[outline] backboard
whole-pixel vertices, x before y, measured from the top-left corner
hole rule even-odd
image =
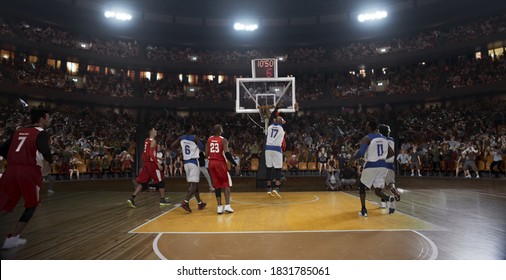
[[[292,113],[296,111],[296,104],[295,81],[294,77],[281,77],[276,78],[236,78],[236,113],[260,113],[258,106],[272,105],[277,107],[279,112]]]

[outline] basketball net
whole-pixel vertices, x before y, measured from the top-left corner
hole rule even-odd
[[[269,125],[269,118],[271,114],[271,109],[275,109],[273,105],[260,105],[256,107],[259,111],[259,115],[260,113],[261,120],[264,124],[264,134],[267,134],[267,130]]]

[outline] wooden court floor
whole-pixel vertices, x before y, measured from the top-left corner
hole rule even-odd
[[[211,193],[204,193],[203,198],[209,204],[206,209],[198,212],[194,199],[190,204],[195,211],[187,213],[178,206],[185,192],[171,192],[166,195],[174,205],[159,207],[157,193],[145,193],[138,195],[138,209],[129,209],[125,203],[130,195],[130,184],[126,181],[105,182],[113,187],[97,187],[99,181],[80,181],[76,188],[70,183],[57,186],[57,192],[50,196],[43,194],[43,201],[23,235],[29,242],[24,246],[0,252],[2,259],[60,260],[91,259],[119,260],[193,259],[212,260],[227,259],[248,260],[292,259],[307,260],[321,259],[332,260],[378,260],[468,259],[475,260],[506,259],[506,180],[476,180],[429,178],[397,178],[399,186],[406,190],[397,206],[397,213],[389,215],[379,208],[374,194],[367,192],[369,217],[358,217],[359,203],[356,191],[338,192],[310,191],[324,189],[320,186],[310,186],[304,191],[284,191],[282,199],[269,197],[263,192],[232,192],[232,205],[236,213],[216,215],[216,201]],[[0,234],[5,235],[12,229],[23,210],[22,204],[11,214],[1,217]]]

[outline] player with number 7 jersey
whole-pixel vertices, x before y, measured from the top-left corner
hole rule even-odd
[[[32,125],[28,127],[18,129],[14,133],[8,140],[0,145],[0,155],[7,158],[8,166],[4,174],[0,179],[0,214],[7,212],[12,212],[14,208],[23,196],[25,209],[14,229],[7,237],[2,245],[2,249],[8,249],[25,244],[27,240],[20,238],[20,234],[31,219],[36,209],[40,202],[40,190],[42,186],[42,177],[41,168],[45,159],[49,164],[53,162],[49,145],[49,135],[44,129],[50,125],[51,119],[47,110],[35,108],[30,112]]]

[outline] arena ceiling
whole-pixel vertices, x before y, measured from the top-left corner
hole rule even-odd
[[[415,33],[425,29],[457,24],[476,19],[483,16],[496,15],[506,12],[506,1],[501,0],[265,0],[83,0],[2,0],[0,15],[22,18],[26,17],[53,24],[57,24],[85,34],[96,34],[102,36],[113,36],[166,44],[176,44],[194,46],[224,47],[241,46],[255,47],[321,45],[350,42],[387,36],[396,36]],[[360,24],[356,19],[357,14],[371,7],[385,8],[390,16],[383,22]],[[132,11],[134,19],[127,23],[113,23],[106,21],[103,15],[105,9],[118,6],[124,7]],[[244,17],[259,19],[260,28],[254,33],[238,33],[231,27],[234,21]]]

